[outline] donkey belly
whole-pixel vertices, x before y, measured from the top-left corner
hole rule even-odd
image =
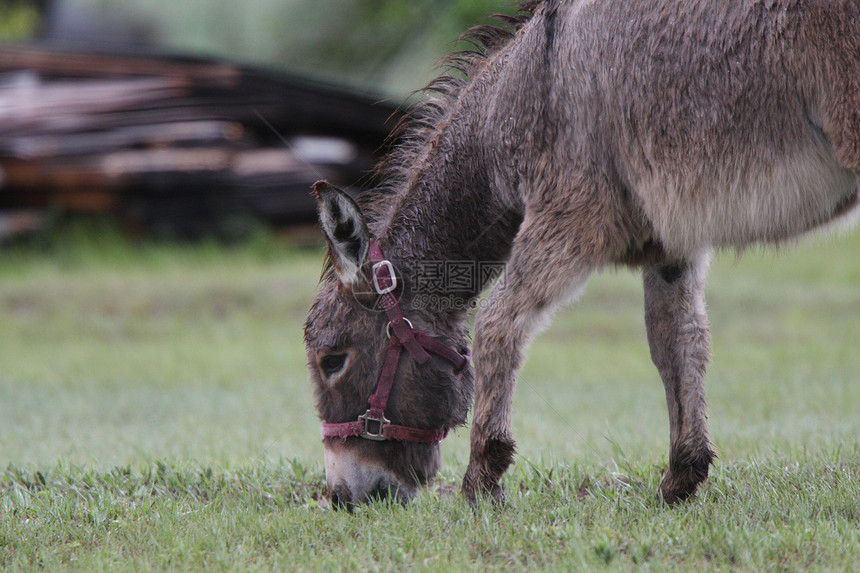
[[[860,174],[841,166],[833,157],[829,149],[814,146],[768,163],[748,158],[733,165],[716,166],[703,164],[698,170],[688,165],[682,172],[652,179],[640,187],[643,208],[658,238],[669,253],[685,255],[711,247],[743,247],[751,244],[776,242],[791,238],[852,213],[858,213],[860,181]]]

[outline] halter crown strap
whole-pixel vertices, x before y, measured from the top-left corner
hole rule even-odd
[[[416,361],[423,364],[429,360],[430,356],[415,338],[412,327],[407,322],[403,315],[396,292],[397,284],[397,278],[392,265],[388,260],[384,259],[381,249],[377,242],[373,241],[370,245],[369,254],[370,259],[373,264],[372,271],[372,278],[374,287],[382,298],[381,302],[389,319],[390,327],[398,339]]]
[[[394,384],[400,357],[404,347],[414,360],[422,364],[428,361],[431,353],[447,360],[454,366],[456,374],[460,372],[468,365],[470,359],[468,353],[464,354],[414,328],[409,320],[404,318],[397,294],[397,278],[392,265],[383,255],[378,243],[372,241],[369,253],[372,264],[372,280],[375,289],[380,296],[389,320],[388,332],[390,340],[384,359],[376,391],[369,398],[369,409],[355,421],[342,423],[322,423],[322,436],[344,438],[357,436],[373,440],[396,440],[423,443],[439,443],[447,434],[447,429],[423,429],[391,424],[384,414],[391,390]]]

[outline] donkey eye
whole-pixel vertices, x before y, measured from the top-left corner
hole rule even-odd
[[[346,361],[347,355],[345,354],[330,354],[323,357],[319,362],[324,374],[327,378],[339,372],[343,367]]]

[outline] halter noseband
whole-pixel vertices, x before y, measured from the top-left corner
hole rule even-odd
[[[422,364],[428,362],[431,353],[447,360],[453,365],[456,373],[460,373],[469,363],[469,354],[465,355],[420,331],[415,330],[409,320],[405,318],[396,292],[397,280],[392,263],[384,257],[378,243],[371,241],[369,254],[372,264],[372,280],[375,291],[382,297],[381,301],[389,319],[387,330],[389,341],[376,390],[369,398],[369,409],[354,422],[322,423],[322,436],[344,438],[356,436],[375,441],[391,440],[435,444],[441,442],[447,434],[447,429],[424,429],[392,424],[384,415],[390,392],[393,386],[400,357],[404,348],[414,360]]]

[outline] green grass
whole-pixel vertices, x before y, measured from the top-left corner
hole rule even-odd
[[[306,376],[300,328],[319,275],[322,251],[263,236],[239,247],[130,243],[110,230],[66,231],[37,244],[0,249],[0,469],[0,569],[168,570],[509,570],[860,570],[860,258],[860,234],[830,241],[812,240],[784,252],[719,257],[713,265],[708,296],[714,355],[707,381],[712,435],[720,459],[697,499],[669,510],[654,498],[666,459],[668,424],[661,384],[647,354],[638,277],[626,271],[609,272],[594,278],[580,304],[563,312],[533,346],[515,395],[514,429],[520,445],[516,464],[504,478],[509,501],[505,507],[468,508],[455,491],[468,459],[468,429],[462,429],[443,443],[444,468],[434,484],[407,508],[376,503],[350,514],[332,511],[325,500],[319,429]]]

